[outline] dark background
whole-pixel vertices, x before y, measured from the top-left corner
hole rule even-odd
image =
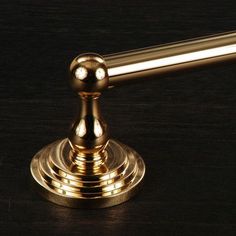
[[[92,51],[104,54],[223,32],[236,29],[236,1],[169,1],[104,1],[73,0],[61,1],[37,0],[11,1],[1,0],[0,5],[0,235],[150,235],[236,235],[236,92],[235,64],[188,73],[183,72],[179,77],[159,79],[113,89],[105,92],[102,99],[103,112],[111,131],[112,136],[136,149],[145,160],[147,169],[145,183],[141,192],[133,199],[126,203],[112,208],[91,210],[71,209],[55,205],[42,199],[30,189],[29,181],[30,177],[29,167],[32,156],[45,145],[57,139],[67,136],[68,129],[76,113],[78,101],[68,84],[67,77],[68,67],[72,59],[80,53]]]

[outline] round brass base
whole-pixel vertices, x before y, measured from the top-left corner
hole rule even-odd
[[[102,208],[116,205],[126,201],[136,194],[140,187],[145,173],[145,165],[142,159],[134,150],[119,142],[110,139],[105,151],[106,159],[99,169],[92,173],[81,172],[72,161],[71,154],[71,149],[67,139],[63,139],[55,142],[45,147],[34,156],[31,163],[31,173],[41,195],[47,199],[57,204],[70,207],[79,208]]]

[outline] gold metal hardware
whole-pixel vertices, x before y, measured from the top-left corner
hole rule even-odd
[[[101,208],[116,205],[128,200],[139,190],[145,173],[145,165],[141,157],[131,148],[115,140],[109,138],[107,126],[101,114],[99,103],[99,97],[104,89],[137,80],[150,78],[154,76],[158,77],[175,72],[210,65],[215,65],[221,62],[236,60],[236,32],[231,32],[224,34],[170,44],[115,54],[102,56],[93,53],[80,55],[73,60],[70,67],[70,82],[72,87],[81,98],[81,111],[80,115],[73,125],[68,138],[57,141],[45,147],[34,156],[31,163],[31,171],[35,185],[38,189],[40,194],[52,202],[69,207]]]

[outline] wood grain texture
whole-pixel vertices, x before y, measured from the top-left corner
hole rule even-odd
[[[93,51],[103,54],[115,52],[232,30],[236,30],[236,1],[184,1],[133,1],[90,1],[80,0],[58,1],[29,0],[13,1],[1,0],[0,5],[0,79],[0,141],[1,145],[0,154],[0,235],[155,235],[236,235],[236,229],[236,91],[235,64],[191,73],[186,73],[174,78],[159,79],[122,87],[105,92],[102,101],[104,116],[110,126],[112,136],[136,149],[144,158],[147,168],[145,184],[141,192],[133,200],[118,206],[101,210],[84,210],[64,208],[45,201],[30,189],[29,181],[30,177],[29,166],[32,156],[43,146],[55,140],[66,136],[71,122],[77,111],[77,100],[67,82],[67,69],[71,59],[81,52]]]

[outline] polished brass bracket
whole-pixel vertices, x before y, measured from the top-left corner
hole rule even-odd
[[[108,128],[101,114],[99,104],[99,97],[104,89],[141,79],[148,79],[155,76],[156,78],[179,71],[209,65],[215,65],[221,62],[236,60],[236,33],[232,32],[223,34],[176,43],[109,55],[102,56],[92,53],[80,55],[73,60],[70,67],[70,82],[72,87],[81,98],[81,110],[80,115],[74,123],[70,132],[69,137],[55,142],[45,147],[34,156],[31,163],[31,171],[35,185],[41,194],[50,201],[64,206],[73,207],[101,208],[116,205],[128,200],[139,190],[145,173],[145,165],[141,157],[131,148],[113,139],[109,139]]]

